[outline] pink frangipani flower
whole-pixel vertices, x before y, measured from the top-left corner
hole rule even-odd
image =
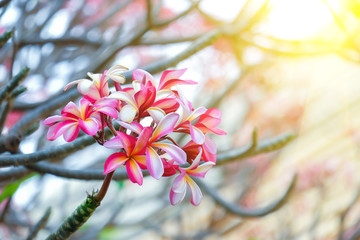
[[[150,127],[146,127],[140,134],[138,138],[131,136],[121,132],[118,132],[118,136],[104,144],[105,147],[113,148],[116,147],[123,148],[125,152],[118,152],[113,154],[109,156],[105,162],[104,169],[104,175],[108,173],[113,171],[125,163],[129,179],[133,182],[142,185],[143,181],[143,175],[141,169],[146,169],[146,161],[145,150],[147,143],[147,139],[149,139],[151,135],[152,131]]]
[[[62,134],[66,142],[70,142],[74,140],[78,135],[79,129],[83,130],[86,134],[91,135],[95,135],[101,126],[99,119],[98,112],[94,110],[89,101],[84,98],[80,100],[80,109],[73,102],[69,102],[62,111],[60,116],[58,115],[46,118],[43,123],[47,125],[52,125],[49,129],[47,136],[47,140],[53,141]]]
[[[162,150],[171,156],[173,160],[180,164],[186,163],[186,155],[184,151],[179,147],[171,143],[158,142],[161,138],[167,135],[172,132],[175,125],[179,117],[178,113],[170,113],[163,118],[157,125],[149,139],[143,139],[148,142],[146,149],[146,165],[149,171],[150,175],[156,179],[159,179],[164,174],[164,170],[163,161],[159,155],[156,149],[160,149]],[[141,125],[136,123],[128,124],[123,122],[119,122],[122,126],[140,135],[139,131],[143,131]]]
[[[199,164],[201,157],[202,151],[200,148],[199,153],[195,159],[190,167],[186,168],[179,168],[180,175],[176,177],[173,183],[172,187],[170,191],[170,201],[173,206],[179,203],[184,199],[186,192],[186,185],[188,185],[190,189],[191,193],[191,203],[196,206],[199,205],[202,198],[202,194],[200,189],[193,179],[189,176],[204,178],[208,170],[210,170],[215,164],[212,162],[206,162],[199,166]]]

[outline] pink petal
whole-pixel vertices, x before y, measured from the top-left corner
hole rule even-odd
[[[217,150],[216,144],[213,139],[210,138],[205,136],[205,141],[203,145],[203,146],[208,152],[212,154],[216,154]]]
[[[174,86],[179,85],[193,85],[198,83],[192,80],[187,80],[175,79],[171,79],[169,80],[168,80],[164,83],[160,86],[162,87],[159,86],[159,89],[169,89]]]
[[[156,90],[153,86],[149,86],[151,87],[144,88],[139,91],[134,95],[134,100],[135,98],[140,113],[141,113],[147,109],[154,103],[156,95]]]
[[[193,127],[190,123],[189,127],[191,136],[193,141],[198,144],[201,145],[203,144],[205,140],[205,136],[201,130],[194,126]]]
[[[191,122],[192,121],[196,119],[198,117],[205,113],[208,110],[204,107],[200,107],[196,109],[190,114],[190,115],[187,120]]]
[[[186,185],[185,178],[186,172],[183,172],[175,178],[173,183],[172,186],[171,190],[176,193],[181,193],[186,191]]]
[[[164,98],[166,99],[162,99],[155,102],[154,103],[152,106],[153,107],[155,107],[159,108],[168,113],[170,112],[174,112],[178,109],[180,105],[176,99],[170,98]]]
[[[143,183],[143,175],[141,170],[137,163],[133,160],[131,159],[126,162],[126,167],[129,178],[133,183],[138,183],[136,184],[142,185]]]
[[[78,135],[79,131],[79,126],[75,123],[71,125],[69,124],[66,130],[64,131],[63,136],[65,141],[70,142],[74,140],[75,140]]]
[[[141,124],[137,122],[133,122],[130,124],[125,122],[119,121],[116,122],[120,124],[119,125],[134,132],[138,134],[142,133],[141,132],[144,128]]]
[[[178,163],[181,164],[185,164],[186,162],[187,157],[185,152],[180,148],[173,144],[163,143],[156,142],[151,144],[151,146],[160,148],[161,149],[168,153],[172,158],[174,160]]]
[[[163,164],[161,159],[153,148],[149,147],[146,150],[146,162],[147,168],[149,171],[150,175],[156,179],[160,179],[164,172],[164,169]]]
[[[97,100],[101,98],[99,90],[93,85],[92,85],[89,90],[88,94],[83,95],[84,97],[85,98],[92,102],[96,102]]]
[[[84,98],[83,98],[81,99],[80,100],[80,104],[79,102],[80,107],[81,117],[79,117],[83,119],[92,113],[90,111],[90,106],[91,102],[88,100]]]
[[[74,104],[71,100],[64,108],[61,113],[63,114],[61,115],[69,116],[77,118],[81,118],[81,114],[78,108],[75,103]]]
[[[192,196],[191,197],[191,202],[194,206],[198,206],[199,205],[201,201],[203,196],[202,195],[201,191],[197,184],[188,176],[186,174],[185,178],[187,183],[190,188]]]
[[[47,118],[43,121],[43,124],[47,125],[51,125],[57,122],[65,120],[67,118],[62,117],[64,116],[54,115],[56,116],[52,116]]]
[[[201,123],[197,122],[195,125],[201,132],[206,133],[213,133],[219,135],[225,135],[228,134],[224,131],[218,128],[214,127],[210,127],[206,126]]]
[[[105,142],[103,146],[107,148],[114,149],[119,149],[124,148],[121,141],[120,140],[120,136],[117,136],[113,138],[112,139]]]
[[[97,121],[97,120],[91,118],[87,118],[89,119],[83,120],[79,119],[79,125],[80,129],[86,133],[87,134],[92,136],[96,134],[100,127],[100,125]]]
[[[120,166],[124,164],[128,159],[127,155],[126,154],[121,152],[122,153],[117,152],[119,153],[115,153],[109,156],[105,162],[104,167],[104,175],[115,170],[116,169]]]
[[[167,80],[174,79],[181,77],[185,72],[188,69],[186,68],[182,69],[176,70],[168,70],[164,71],[162,75],[160,81],[160,85],[162,82],[166,82]]]
[[[207,162],[202,164],[201,165],[194,169],[188,170],[186,171],[188,175],[192,175],[191,176],[204,178],[206,174],[215,164],[216,163],[211,162]]]
[[[187,191],[179,192],[181,193],[174,192],[171,188],[170,192],[170,196],[169,194],[170,201],[172,205],[175,205],[179,203],[184,199],[186,192]]]
[[[62,123],[57,123],[55,124],[49,128],[46,138],[50,141],[53,141],[60,136],[63,132],[64,131],[58,131],[62,128],[59,128],[59,125]]]
[[[121,132],[118,132],[119,139],[128,156],[130,156],[135,146],[137,140],[138,139],[134,137]]]
[[[149,142],[153,142],[162,137],[172,132],[176,123],[179,118],[179,115],[176,113],[171,113],[167,115],[159,122]]]
[[[64,133],[70,127],[74,124],[77,124],[77,122],[72,120],[67,120],[59,123],[57,123],[50,127],[48,132],[47,134],[47,138],[49,141],[53,141],[54,140]]]
[[[118,117],[118,111],[115,109],[111,107],[105,107],[107,106],[95,109],[97,110],[97,111],[105,114],[115,119],[119,118]]]
[[[145,152],[145,147],[147,146],[150,136],[151,138],[152,133],[152,129],[151,127],[147,127],[143,129],[143,130],[138,137],[136,144],[132,152],[132,155],[138,155],[139,153],[141,154]]]
[[[182,76],[187,69],[186,68],[184,69],[174,70],[170,70],[164,71],[162,75],[160,80],[158,89],[160,90],[163,89],[169,89],[173,86],[179,84],[195,84],[197,83],[191,80],[183,80],[177,79]]]
[[[154,79],[152,75],[146,71],[139,69],[135,69],[134,71],[133,69],[132,77],[133,81],[138,81],[143,84],[145,85],[146,83],[150,81],[154,87]]]

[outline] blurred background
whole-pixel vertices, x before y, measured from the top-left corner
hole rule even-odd
[[[188,68],[183,78],[199,82],[196,87],[182,87],[186,94],[196,106],[217,107],[223,112],[221,128],[228,132],[227,136],[214,136],[222,162],[208,173],[205,179],[208,188],[217,191],[223,200],[254,215],[250,216],[230,209],[204,190],[202,203],[197,207],[192,206],[188,199],[176,207],[171,206],[168,197],[171,181],[167,179],[156,180],[145,177],[144,185],[140,187],[126,180],[112,182],[109,193],[93,216],[71,239],[210,239],[314,239],[318,240],[343,239],[359,239],[360,229],[359,171],[360,117],[360,0],[201,0],[151,0],[119,1],[82,0],[78,1],[2,0],[0,4],[0,34],[13,33],[0,50],[0,87],[5,87],[11,78],[27,66],[31,70],[21,85],[24,93],[2,102],[0,124],[1,131],[0,148],[5,157],[13,149],[7,146],[12,136],[17,136],[19,147],[15,152],[28,154],[65,144],[62,138],[50,143],[45,138],[47,130],[39,121],[57,112],[70,100],[75,100],[78,96],[72,92],[64,94],[62,88],[71,81],[86,77],[86,72],[101,72],[118,63],[131,69],[141,68],[153,73],[158,79],[162,70]],[[94,144],[74,153],[45,159],[52,164],[0,168],[0,239],[25,239],[43,216],[48,207],[52,208],[51,215],[34,239],[43,239],[59,225],[64,217],[70,214],[88,193],[100,187],[101,180],[79,179],[56,170],[73,170],[102,169],[104,161],[111,152]],[[270,211],[255,217],[256,212],[271,205],[278,199],[282,200]],[[244,150],[255,141],[258,146],[244,154]],[[295,186],[288,189],[292,176],[297,175]],[[127,73],[127,82],[131,82],[131,74]],[[255,128],[258,137],[252,137]]]

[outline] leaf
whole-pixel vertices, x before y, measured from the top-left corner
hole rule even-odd
[[[33,173],[32,173],[16,181],[11,183],[6,186],[5,187],[0,195],[0,203],[7,198],[12,196],[16,191],[20,185],[21,183],[30,178],[39,174]]]

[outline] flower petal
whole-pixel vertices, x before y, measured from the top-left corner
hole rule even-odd
[[[146,162],[146,156],[144,155],[133,155],[132,157],[137,163],[141,169],[147,169]]]
[[[191,169],[186,171],[188,175],[192,175],[191,176],[204,178],[206,174],[215,164],[216,163],[211,162],[207,162],[202,164],[201,165],[194,169]]]
[[[131,123],[134,119],[137,113],[137,108],[135,108],[131,105],[126,105],[121,108],[119,115],[120,120],[125,121],[123,122]]]
[[[100,125],[97,120],[91,118],[87,118],[89,119],[83,120],[79,119],[79,125],[80,129],[86,133],[87,134],[92,136],[96,134],[100,127]]]
[[[116,92],[115,92],[109,95],[108,98],[111,98],[118,99],[127,103],[131,105],[135,108],[137,109],[137,105],[135,101],[132,96],[128,93],[124,91],[118,91]]]
[[[147,82],[151,82],[154,87],[154,79],[152,75],[146,71],[145,71],[141,69],[135,69],[134,71],[133,69],[132,77],[133,81],[139,81],[140,83],[145,85]]]
[[[119,139],[128,156],[130,156],[135,146],[137,139],[134,137],[121,132],[118,132]]]
[[[208,110],[204,107],[200,107],[196,109],[190,114],[190,115],[187,120],[191,122],[192,121],[196,119],[198,117],[205,113]]]
[[[152,129],[151,127],[147,127],[143,129],[143,130],[138,137],[134,148],[132,152],[132,155],[137,155],[145,152],[145,147],[147,146],[149,138],[151,137],[152,133]]]
[[[93,82],[87,79],[81,79],[78,84],[77,87],[79,92],[83,95],[88,95],[90,92],[92,85],[93,87]]]
[[[115,170],[116,169],[120,166],[124,164],[128,159],[127,155],[126,154],[121,152],[122,153],[117,152],[119,153],[115,153],[109,156],[105,162],[104,167],[104,175]]]
[[[105,142],[103,146],[107,148],[114,149],[119,149],[124,148],[120,139],[120,136],[117,136]]]
[[[150,175],[156,179],[160,179],[164,172],[164,169],[163,164],[161,159],[153,148],[149,147],[146,150],[146,164],[149,171]]]
[[[189,124],[190,134],[192,138],[193,141],[198,144],[202,145],[205,141],[205,136],[201,130],[196,127],[191,125],[192,124]]]
[[[200,189],[196,183],[187,175],[185,177],[187,183],[190,188],[192,196],[191,197],[191,202],[194,206],[198,206],[199,205],[201,201],[203,196]]]
[[[143,176],[142,171],[138,165],[134,160],[131,159],[126,162],[126,167],[129,179],[134,183],[141,185],[143,184]]]
[[[203,146],[205,149],[207,151],[212,154],[216,154],[217,150],[216,144],[214,140],[206,136],[205,135],[205,140]]]
[[[183,172],[175,178],[173,183],[172,186],[171,190],[176,193],[186,192],[184,191],[186,191],[186,187],[185,176],[186,172]]]
[[[43,124],[47,125],[51,125],[57,122],[62,121],[67,119],[65,118],[64,117],[59,115],[54,115],[56,116],[52,116],[47,118],[43,121]]]
[[[75,118],[80,118],[81,116],[81,114],[78,108],[74,102],[70,101],[64,108],[61,113],[62,115]]]
[[[130,124],[122,121],[116,121],[119,125],[134,132],[138,134],[142,133],[141,132],[144,128],[140,123],[136,122],[135,121]]]
[[[160,148],[161,149],[168,153],[177,163],[181,164],[185,164],[186,162],[187,157],[185,152],[180,148],[177,146],[173,144],[164,143],[154,142],[156,143],[152,143],[151,146]]]
[[[172,205],[175,205],[179,203],[184,199],[186,192],[187,191],[179,192],[174,192],[171,188],[170,192],[170,196],[169,194],[170,201]]]
[[[80,129],[78,125],[79,124],[73,123],[75,124],[69,124],[65,131],[64,131],[63,135],[64,139],[66,142],[70,142],[74,140],[75,140],[79,133],[79,129]]]
[[[157,107],[151,107],[147,109],[147,111],[150,115],[156,124],[158,124],[161,120],[166,114],[163,110]]]
[[[180,84],[195,84],[197,83],[191,80],[185,80],[177,79],[182,76],[187,69],[186,68],[184,69],[174,70],[170,70],[164,71],[162,75],[160,80],[158,89],[160,90],[163,89],[169,89],[173,86]]]
[[[163,136],[164,136],[172,132],[177,121],[179,119],[179,115],[176,113],[171,113],[167,115],[159,122],[149,142],[151,142],[155,141]]]

